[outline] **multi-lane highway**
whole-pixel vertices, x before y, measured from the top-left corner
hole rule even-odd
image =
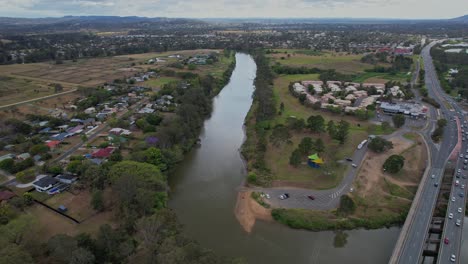
[[[445,166],[449,158],[458,142],[458,131],[457,122],[450,121],[445,129],[443,138],[440,144],[434,144],[431,139],[430,134],[437,116],[440,114],[439,118],[444,118],[448,120],[452,120],[456,118],[463,120],[463,113],[453,100],[444,94],[437,77],[430,54],[430,49],[437,43],[434,42],[424,48],[422,52],[425,68],[425,83],[430,97],[434,98],[441,105],[440,112],[431,107],[431,129],[425,131],[424,135],[428,143],[430,158],[430,167],[428,175],[432,177],[425,177],[421,182],[419,193],[421,194],[414,201],[412,206],[414,213],[409,215],[404,227],[406,232],[402,232],[401,238],[394,251],[391,262],[398,263],[406,263],[411,264],[420,262],[434,208],[435,206]]]

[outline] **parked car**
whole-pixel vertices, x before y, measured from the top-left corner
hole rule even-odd
[[[357,165],[353,163],[352,166],[353,168],[357,168],[358,166]]]
[[[457,219],[455,224],[457,225],[455,226],[460,226],[461,224],[461,220],[459,219]]]
[[[434,183],[434,186],[437,187],[438,187],[438,183]]]
[[[444,238],[444,242],[445,244],[449,244],[449,239],[448,238]]]
[[[465,185],[463,183],[461,186],[461,189],[464,189],[465,187]]]
[[[453,219],[453,213],[449,213],[448,217],[449,219]]]
[[[311,200],[315,200],[315,197],[312,195],[308,195],[307,197]]]
[[[456,180],[455,182],[455,186],[458,186],[459,184],[459,180]]]
[[[452,197],[451,201],[454,202],[456,201],[456,198],[454,197]]]
[[[456,261],[456,257],[453,253],[450,258],[451,263],[452,262],[455,262]]]
[[[433,175],[432,173],[431,178],[434,179],[435,177],[434,173]]]
[[[346,160],[352,162],[353,160],[351,158],[347,157]]]
[[[464,197],[464,193],[462,192],[460,192],[459,195],[462,199]]]
[[[61,205],[56,209],[59,211],[63,213],[67,212],[68,210],[68,208],[63,205]]]
[[[286,193],[281,195],[278,197],[282,200],[288,199],[290,197],[288,193]]]
[[[462,212],[462,208],[458,208],[457,212],[458,211],[460,214]]]

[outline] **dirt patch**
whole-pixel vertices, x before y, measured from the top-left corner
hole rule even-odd
[[[236,202],[235,213],[236,217],[243,228],[246,232],[250,233],[255,225],[256,220],[272,221],[273,220],[271,216],[271,210],[265,208],[260,205],[254,200],[251,197],[251,191],[241,191],[238,193],[237,204]]]
[[[392,141],[394,148],[384,153],[379,154],[371,152],[372,151],[367,152],[356,180],[359,192],[362,197],[370,196],[376,192],[381,192],[380,188],[376,188],[381,185],[384,178],[384,173],[382,170],[382,166],[385,161],[390,155],[403,153],[402,152],[409,148],[414,144],[416,144],[411,141],[403,138],[393,138],[389,140]],[[385,175],[386,178],[390,178]]]

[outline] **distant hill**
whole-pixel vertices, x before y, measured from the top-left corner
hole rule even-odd
[[[125,29],[133,29],[158,26],[171,25],[195,24],[206,23],[199,20],[180,18],[172,18],[158,17],[154,18],[131,16],[124,17],[114,16],[64,16],[66,17],[52,18],[22,18],[0,17],[0,33],[27,33],[32,32],[36,33],[45,32],[53,32],[85,30],[92,30],[103,31]]]
[[[451,21],[459,22],[468,23],[468,15],[463,15],[465,16],[461,16],[456,18],[451,19]]]

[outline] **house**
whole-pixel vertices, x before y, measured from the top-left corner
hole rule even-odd
[[[51,132],[52,130],[52,128],[48,127],[45,128],[39,131],[40,134],[47,134]]]
[[[14,197],[15,196],[16,196],[13,192],[6,190],[2,190],[4,191],[0,191],[0,203],[4,201],[6,201]]]
[[[2,156],[0,156],[0,162],[7,159],[13,159],[17,156],[15,155],[10,153]]]
[[[3,147],[5,148],[2,149],[9,151],[10,151],[16,146],[12,144],[10,144]]]
[[[49,122],[50,121],[41,121],[40,123],[39,121],[39,126],[42,127],[46,126]]]
[[[394,86],[389,89],[389,93],[396,97],[397,96],[404,96],[404,93],[401,91],[399,86]]]
[[[62,141],[68,136],[66,135],[70,135],[69,134],[65,132],[63,133],[56,134],[50,137],[51,140],[58,141]]]
[[[298,95],[305,93],[306,93],[306,90],[304,86],[299,83],[294,83],[293,86],[294,93],[296,93]]]
[[[453,68],[449,69],[448,73],[451,75],[454,74],[456,74],[460,71],[457,69],[451,69]]]
[[[94,125],[96,121],[94,118],[87,118],[89,119],[82,120],[82,124],[85,126]]]
[[[25,160],[31,157],[32,156],[28,153],[23,153],[15,157],[19,160]]]
[[[84,113],[88,114],[92,114],[96,112],[96,111],[95,107],[90,107],[86,109],[85,108]]]
[[[105,147],[107,148],[100,149],[91,154],[92,157],[95,158],[107,158],[114,152],[115,148],[111,147]]]
[[[126,136],[131,135],[132,132],[126,129],[118,128],[113,128],[108,132],[111,134],[118,135],[122,135]]]
[[[48,140],[50,141],[46,141],[46,145],[51,149],[53,149],[57,147],[61,142],[62,141],[54,140]]]
[[[345,88],[346,93],[348,93],[352,92],[357,91],[357,88],[354,86],[350,86],[352,85],[348,86]]]
[[[56,180],[57,178],[60,182],[68,184],[71,184],[77,180],[77,176],[70,174],[60,174],[56,176]]]
[[[362,83],[362,87],[367,88],[369,88],[373,86],[374,87],[378,89],[385,89],[385,84],[381,83]]]
[[[59,182],[58,180],[50,176],[46,176],[42,178],[34,182],[33,183],[34,188],[35,186],[36,191],[41,192],[46,192]]]

